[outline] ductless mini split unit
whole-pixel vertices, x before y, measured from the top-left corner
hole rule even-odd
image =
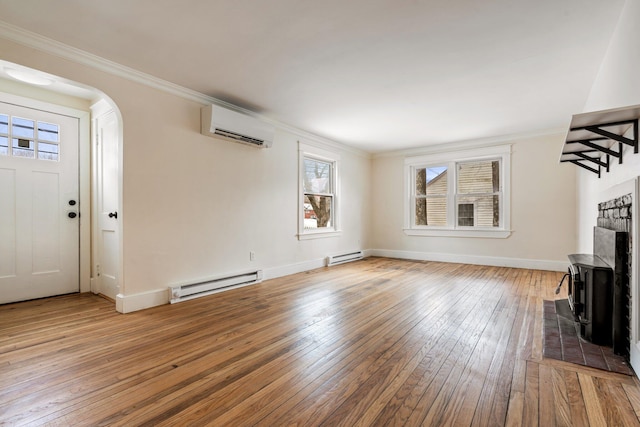
[[[272,145],[276,127],[255,117],[215,105],[207,105],[201,109],[201,133],[204,135],[223,139],[241,143],[260,148],[268,148]]]

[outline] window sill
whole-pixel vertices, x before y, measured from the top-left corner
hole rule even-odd
[[[451,237],[478,238],[499,238],[503,239],[509,237],[512,231],[503,229],[495,230],[490,230],[486,229],[482,230],[458,229],[404,229],[405,234],[411,236]]]
[[[339,230],[335,231],[325,231],[313,232],[309,232],[302,234],[298,234],[298,239],[301,240],[317,239],[322,238],[337,237],[341,235],[343,233]]]

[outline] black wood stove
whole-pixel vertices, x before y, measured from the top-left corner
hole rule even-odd
[[[629,310],[627,266],[627,233],[614,231],[595,226],[594,231],[594,254],[573,254],[568,256],[570,263],[568,272],[563,279],[568,278],[568,298],[571,309],[580,329],[580,335],[585,339],[599,345],[612,346],[616,354],[629,356]],[[558,293],[562,284],[562,280],[555,291]]]

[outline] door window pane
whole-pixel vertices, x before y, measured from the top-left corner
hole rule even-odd
[[[59,130],[58,125],[54,124],[46,123],[42,122],[38,122],[38,139],[41,141],[55,142],[59,142]]]
[[[18,117],[12,117],[12,137],[17,138],[34,139],[35,136],[34,131],[34,126],[35,122],[32,120],[23,119]]]
[[[57,144],[53,144],[49,143],[39,142],[38,145],[38,159],[45,160],[51,160],[58,161],[58,151],[59,147]]]
[[[0,114],[0,134],[8,134],[8,115],[4,115]]]
[[[12,152],[14,157],[34,158],[34,141],[26,139],[20,138],[12,138]]]
[[[55,161],[59,161],[60,151],[60,127],[58,124],[43,122],[38,122],[20,117],[10,116],[6,114],[0,114],[0,155],[11,155],[16,157]],[[9,141],[11,141],[11,147],[9,147]]]

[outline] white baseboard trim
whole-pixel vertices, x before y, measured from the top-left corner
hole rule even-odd
[[[408,251],[377,249],[367,250],[367,256],[374,256],[412,260],[432,261],[458,263],[478,265],[482,265],[506,267],[553,271],[566,272],[569,264],[568,260],[566,261],[540,260],[500,257],[496,257],[473,255],[462,255],[439,253]]]
[[[446,262],[481,265],[495,266],[566,272],[568,265],[568,261],[537,260],[499,257],[494,257],[470,255],[460,255],[437,253],[376,249],[363,250],[364,257],[375,256],[389,258],[395,258],[411,260]],[[169,287],[130,295],[117,294],[116,299],[116,310],[121,313],[128,313],[170,303],[170,296]],[[325,257],[287,265],[263,269],[263,280],[273,279],[325,267],[326,263]],[[221,292],[227,289],[220,289]]]
[[[170,303],[170,292],[168,287],[165,288],[128,295],[118,294],[116,297],[116,310],[121,313],[129,313]],[[325,267],[325,258],[322,258],[313,260],[277,267],[263,269],[263,280],[267,280]],[[220,291],[211,293],[216,293],[248,285],[239,285],[219,290]]]
[[[267,280],[299,273],[315,269],[325,267],[326,263],[325,257],[324,258],[316,259],[288,265],[263,269],[263,280]]]
[[[116,311],[123,313],[128,313],[145,309],[169,303],[170,298],[169,287],[165,288],[128,295],[118,294],[116,297]]]

